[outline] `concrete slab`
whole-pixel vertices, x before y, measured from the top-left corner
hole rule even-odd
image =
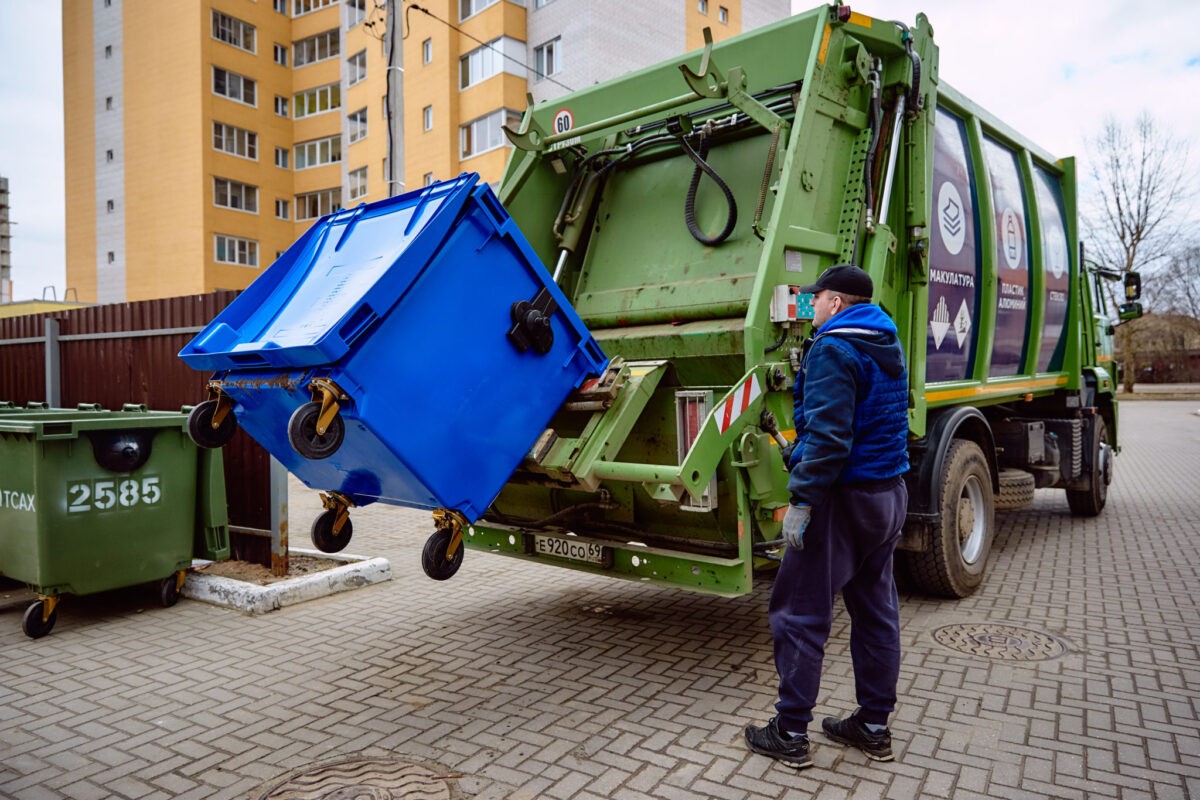
[[[236,609],[248,614],[263,614],[290,605],[390,580],[392,576],[389,560],[382,558],[339,553],[331,554],[309,549],[293,548],[288,551],[295,555],[305,555],[343,562],[342,566],[265,585],[261,585],[193,571],[188,574],[182,593],[184,597]]]

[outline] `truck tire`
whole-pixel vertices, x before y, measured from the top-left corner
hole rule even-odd
[[[908,566],[914,582],[924,593],[961,599],[974,593],[983,581],[994,530],[994,499],[989,464],[979,445],[970,440],[954,439],[947,450],[940,478],[941,489],[939,506],[940,520],[932,532],[931,549],[926,552],[908,553]]]
[[[999,491],[995,498],[995,509],[1014,509],[1026,507],[1033,502],[1035,495],[1035,480],[1033,475],[1025,470],[1017,469],[1003,469],[998,474]]]
[[[1108,439],[1107,427],[1103,418],[1097,415],[1094,431],[1092,467],[1088,480],[1089,484],[1088,488],[1081,490],[1066,490],[1067,501],[1073,515],[1095,517],[1101,513],[1106,503],[1108,486],[1112,476],[1112,451]]]

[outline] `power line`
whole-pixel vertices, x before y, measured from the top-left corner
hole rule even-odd
[[[449,22],[437,16],[425,8],[412,2],[407,2],[406,19],[408,10],[416,10],[442,23],[451,29],[475,41],[506,59],[518,64],[528,70],[537,74],[536,70],[523,61],[516,59],[497,49],[490,44],[481,40]],[[550,81],[570,92],[576,91],[558,80],[547,75],[543,78]],[[403,35],[406,39],[408,33]]]

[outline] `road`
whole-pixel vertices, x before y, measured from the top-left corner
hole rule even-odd
[[[0,798],[260,798],[295,772],[366,758],[357,777],[411,771],[431,787],[425,796],[529,799],[947,797],[1200,798],[1200,574],[1200,419],[1195,402],[1144,400],[1121,408],[1122,451],[1105,513],[1095,520],[1071,517],[1062,492],[1040,490],[1034,508],[1001,515],[989,580],[978,594],[961,602],[904,596],[901,703],[893,722],[897,761],[878,765],[816,736],[815,767],[799,774],[744,750],[741,728],[770,715],[775,685],[766,612],[769,581],[743,599],[720,599],[592,576],[470,551],[458,576],[440,584],[421,573],[418,554],[430,527],[427,515],[379,506],[356,511],[353,551],[391,559],[395,581],[252,617],[190,600],[163,610],[138,590],[64,601],[54,633],[34,642],[20,633],[21,593],[0,591],[0,705]],[[1062,654],[1040,662],[974,655],[950,649],[935,638],[954,624],[1004,640],[1063,646]],[[854,707],[845,615],[839,611],[828,651],[820,715],[844,713]],[[303,530],[319,508],[311,492],[294,492],[293,530]]]

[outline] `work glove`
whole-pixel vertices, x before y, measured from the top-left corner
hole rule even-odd
[[[803,535],[809,523],[811,515],[811,506],[807,504],[790,504],[782,523],[782,536],[787,545],[797,550],[803,549]]]

